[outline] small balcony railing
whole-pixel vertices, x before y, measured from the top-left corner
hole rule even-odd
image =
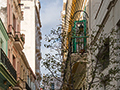
[[[15,47],[19,50],[23,50],[24,46],[25,38],[24,39],[24,34],[20,34],[20,32],[16,32],[14,37],[15,41],[14,43]]]
[[[21,32],[16,32],[16,31],[11,24],[10,26],[9,24],[8,28],[8,32],[9,36],[13,37],[15,40],[16,41],[21,41],[22,44],[25,43],[25,35],[20,33]]]
[[[3,50],[0,48],[0,62],[6,67],[9,72],[9,73],[14,77],[15,81],[17,76],[16,71],[7,57]]]
[[[20,32],[15,32],[15,37],[14,35],[15,41],[21,41],[22,44],[23,42],[24,44],[25,40],[24,34],[20,34]]]

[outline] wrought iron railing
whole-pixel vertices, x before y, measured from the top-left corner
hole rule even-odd
[[[9,73],[14,77],[15,81],[17,76],[16,71],[12,65],[10,61],[7,57],[3,50],[0,48],[0,62],[6,67],[9,72]]]
[[[15,32],[15,37],[14,35],[15,41],[19,41],[23,44],[25,41],[25,39],[24,34],[20,34],[20,32]]]

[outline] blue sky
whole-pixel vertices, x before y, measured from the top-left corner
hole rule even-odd
[[[42,27],[41,29],[42,35],[42,39],[41,43],[42,41],[41,50],[42,56],[44,59],[44,54],[49,52],[50,51],[45,48],[44,47],[44,43],[47,43],[44,41],[45,35],[49,34],[52,28],[56,29],[60,24],[61,20],[61,14],[63,2],[63,0],[40,0],[41,6],[40,15]],[[44,69],[46,68],[42,67],[41,68],[41,72],[42,74],[46,74],[48,71]]]

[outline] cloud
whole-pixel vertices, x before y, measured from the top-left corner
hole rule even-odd
[[[44,0],[44,3],[42,0],[43,4],[43,6],[41,2],[42,9],[41,7],[41,17],[42,27],[43,25],[42,29],[44,29],[43,31],[43,35],[44,34],[48,32],[49,29],[49,31],[53,28],[54,28],[58,25],[60,24],[61,15],[62,5],[61,0],[50,0],[50,2],[47,1],[49,0]]]
[[[45,54],[50,52],[50,50],[45,48],[44,45],[44,43],[48,43],[43,39],[45,39],[45,35],[48,34],[50,34],[50,32],[52,28],[56,29],[58,27],[56,26],[60,24],[61,15],[62,7],[62,0],[40,0],[41,4],[41,8],[40,15],[42,27],[41,29],[42,33],[42,38],[43,38],[41,42],[42,42],[41,49],[43,59],[44,57],[45,59]],[[44,69],[46,68],[42,67],[41,68],[41,72],[44,73],[48,73],[48,71]]]

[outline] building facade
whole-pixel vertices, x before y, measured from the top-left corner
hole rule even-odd
[[[41,44],[40,40],[42,39],[41,34],[40,27],[41,29],[40,14],[40,7],[41,9],[40,2],[37,0],[22,0],[22,3],[24,3],[24,7],[23,5],[22,9],[24,13],[23,15],[24,15],[23,21],[21,22],[22,26],[21,24],[22,33],[25,34],[25,42],[26,42],[24,46],[24,50],[23,50],[29,63],[31,68],[32,68],[33,72],[36,76],[36,78],[37,78],[35,82],[36,82],[37,89],[38,87],[39,89],[41,79],[40,64],[41,57],[41,53],[40,48]]]
[[[66,51],[68,52],[63,53],[63,61],[65,61],[65,69],[67,69],[68,70],[64,70],[63,77],[64,84],[63,86],[63,90],[67,90],[74,89],[72,90],[76,89],[85,90],[86,86],[86,71],[85,73],[86,67],[86,60],[85,60],[87,57],[86,45],[87,43],[87,22],[88,14],[86,12],[88,11],[86,11],[88,7],[88,0],[64,0],[63,6],[62,17],[62,32],[67,32],[65,40],[63,40],[65,43],[64,49],[68,50]]]
[[[119,34],[120,28],[120,11],[118,10],[119,4],[120,6],[120,1],[118,0],[89,0],[89,37],[90,35],[89,41],[90,41],[89,43],[93,49],[89,51],[94,53],[92,55],[90,52],[89,57],[89,59],[93,59],[93,57],[95,61],[94,63],[98,62],[97,65],[96,71],[97,75],[95,75],[93,82],[97,81],[97,83],[95,83],[93,88],[90,90],[112,90],[119,90],[119,82],[120,84],[118,77],[119,77],[119,57],[119,48],[115,48],[118,47],[119,47],[119,40],[120,32]],[[115,69],[118,69],[118,72],[117,70],[114,74],[110,72],[113,71],[115,71]],[[94,47],[97,50],[93,51]],[[94,64],[91,67],[92,70],[92,67],[95,67]],[[88,76],[90,76],[90,74],[88,72]],[[89,77],[89,81],[90,80],[92,79]],[[96,47],[94,46],[99,45]],[[112,77],[113,75],[114,77],[114,78]],[[88,71],[90,72],[91,70]],[[101,78],[96,78],[99,77]]]
[[[63,27],[62,28],[66,33],[70,34],[68,38],[67,36],[65,42],[66,45],[64,49],[68,50],[68,52],[63,54],[63,61],[67,61],[66,67],[67,71],[63,73],[63,79],[64,83],[68,84],[73,86],[71,86],[63,85],[63,90],[75,89],[84,90],[119,90],[119,82],[120,84],[119,75],[119,56],[119,45],[120,39],[119,41],[120,31],[120,12],[118,9],[120,2],[119,0],[64,0],[64,5],[62,13],[62,23]],[[77,79],[74,75],[78,76]],[[85,14],[81,14],[82,11]],[[71,64],[73,64],[72,68]],[[81,32],[84,31],[84,33]]]
[[[23,41],[21,39],[22,35],[20,33],[20,21],[22,16],[21,14],[21,10],[19,5],[18,5],[20,2],[20,0],[17,1],[13,0],[14,1],[8,0],[1,0],[1,19],[3,22],[3,26],[4,24],[8,37],[9,35],[9,39],[6,41],[9,41],[5,44],[7,45],[6,48],[7,49],[6,52],[7,50],[6,56],[7,58],[5,59],[9,61],[7,62],[6,62],[7,69],[11,69],[12,68],[14,69],[13,74],[15,75],[11,75],[15,78],[14,79],[12,82],[15,80],[16,80],[16,84],[15,82],[14,86],[13,85],[11,85],[12,87],[9,88],[11,88],[14,87],[17,84],[18,76],[17,77],[17,72],[16,72],[18,68],[18,66],[17,62],[21,61],[20,60],[19,58],[20,58],[19,52],[22,51],[23,45]],[[8,71],[12,72],[11,70]],[[8,80],[7,78],[6,80]],[[4,46],[5,48],[5,45]]]
[[[22,51],[20,54],[21,57],[20,62],[18,65],[17,76],[18,76],[17,83],[15,86],[14,88],[13,86],[13,89],[18,90],[24,90],[22,89],[27,90],[36,90],[36,89],[35,83],[36,77],[31,68],[28,62],[24,53]]]
[[[0,90],[8,90],[10,88],[15,86],[17,82],[17,75],[16,70],[15,70],[7,56],[8,48],[8,41],[9,37],[8,37],[6,28],[5,28],[3,23],[1,19],[0,20]]]
[[[35,90],[39,88],[35,85],[36,76],[33,72],[24,53],[22,50],[23,50],[25,42],[25,35],[21,33],[21,20],[23,20],[23,13],[21,10],[21,6],[23,5],[21,2],[21,0],[0,0],[1,4],[0,5],[0,9],[1,13],[0,14],[1,19],[0,20],[0,90],[9,90],[7,89],[14,90]]]

